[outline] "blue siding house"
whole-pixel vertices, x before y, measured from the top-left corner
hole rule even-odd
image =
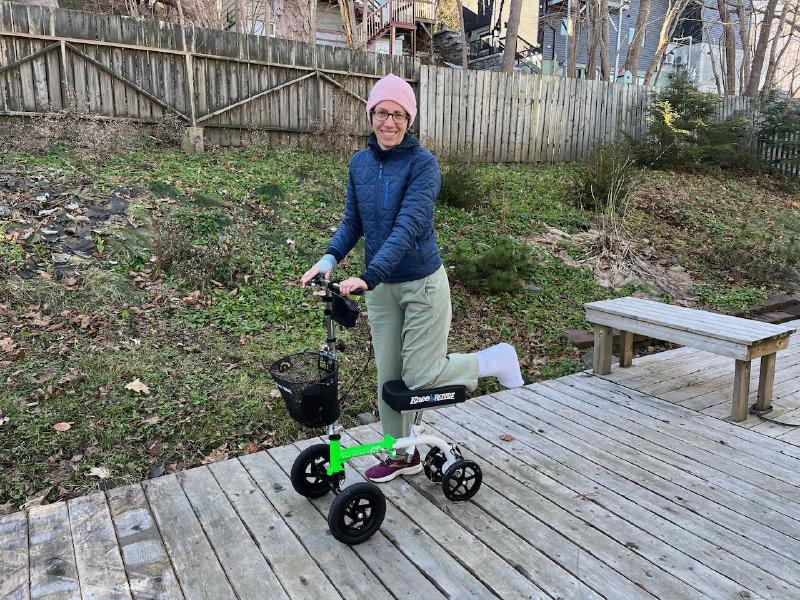
[[[674,72],[686,72],[692,77],[699,88],[708,91],[717,91],[717,81],[711,61],[713,56],[719,72],[719,41],[723,34],[718,11],[698,3],[691,3],[683,13],[667,50],[657,86],[666,84]],[[566,0],[542,0],[540,11],[539,42],[541,54],[541,69],[544,74],[565,74],[567,53]],[[617,61],[621,72],[629,50],[639,12],[639,0],[623,3],[618,0],[609,0],[609,39],[608,56],[612,78]],[[652,0],[648,23],[639,57],[638,72],[618,73],[617,81],[642,84],[644,75],[655,54],[663,21],[668,8],[668,0]],[[587,78],[586,67],[588,60],[586,31],[579,24],[576,28],[577,41],[576,64],[579,78]],[[737,69],[741,62],[742,54],[737,33]],[[600,60],[599,55],[596,59],[596,78],[600,78],[599,70]],[[733,12],[734,27],[738,32],[738,23]],[[575,0],[573,7],[578,5],[579,0]]]

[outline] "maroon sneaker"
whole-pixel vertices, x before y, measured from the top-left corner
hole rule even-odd
[[[416,474],[422,471],[423,467],[418,450],[416,450],[410,461],[407,458],[395,459],[390,458],[385,461],[371,467],[366,470],[365,475],[367,479],[373,482],[380,483],[387,482],[400,475],[411,475]]]

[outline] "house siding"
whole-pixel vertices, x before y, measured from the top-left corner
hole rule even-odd
[[[554,64],[554,69],[563,68],[566,62],[566,36],[561,36],[561,15],[551,14],[543,17],[541,26],[542,32],[542,59]],[[661,26],[668,7],[667,0],[653,0],[646,30],[644,43],[639,56],[638,75],[642,76],[650,64],[657,49]],[[620,42],[620,68],[624,63],[628,55],[630,30],[635,27],[639,12],[639,2],[635,1],[622,15],[622,32]],[[706,6],[703,13],[703,21],[709,25],[704,35],[716,42],[723,34],[717,11]],[[616,56],[618,12],[614,11],[610,14],[609,35],[609,62],[613,70]],[[582,27],[577,30],[578,39],[576,61],[578,67],[585,67],[588,57],[586,34]],[[735,13],[733,15],[734,27],[738,29]]]

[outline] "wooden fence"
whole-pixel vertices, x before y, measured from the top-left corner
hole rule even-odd
[[[212,30],[155,21],[77,11],[20,5],[0,1],[0,117],[28,117],[68,110],[90,118],[128,120],[151,125],[168,119],[183,125],[203,127],[206,140],[215,145],[246,145],[256,141],[302,143],[323,133],[340,146],[358,145],[369,131],[363,107],[373,82],[391,71],[407,79],[417,91],[419,108],[416,126],[422,142],[444,159],[465,159],[484,162],[547,162],[585,159],[594,148],[626,134],[640,139],[648,130],[647,109],[653,98],[652,88],[564,78],[423,66],[416,59]],[[751,110],[748,97],[720,98],[720,117]],[[791,150],[772,145],[764,151],[769,160],[778,161]]]
[[[583,160],[598,146],[612,141],[625,134],[640,140],[648,130],[647,110],[653,100],[654,88],[557,77],[483,71],[465,71],[422,66],[420,70],[420,137],[424,144],[442,157],[495,162],[542,162]],[[750,99],[742,97],[725,97],[720,99],[720,117],[725,118],[748,110]]]
[[[333,130],[362,135],[368,134],[363,105],[373,82],[391,71],[415,83],[418,79],[419,61],[409,58],[359,52],[280,39],[180,26],[164,22],[0,2],[0,116],[30,116],[70,109],[97,118],[122,118],[143,123],[161,123],[167,116],[187,125],[204,127],[208,141],[228,145],[248,144],[254,134],[274,133],[283,139]]]

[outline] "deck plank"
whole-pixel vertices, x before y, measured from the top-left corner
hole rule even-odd
[[[220,563],[176,477],[172,474],[144,482],[145,494],[163,539],[185,597],[200,600],[236,600],[236,596]]]
[[[45,598],[49,600],[81,600],[81,596],[69,519],[66,503],[59,503],[31,508],[28,514],[30,574],[30,591],[32,599]]]
[[[664,557],[654,562],[646,557],[664,544],[648,547],[639,534],[631,536],[632,528],[591,501],[591,487],[577,494],[523,461],[475,435],[447,417],[447,409],[428,416],[432,424],[431,433],[456,441],[465,452],[479,458],[487,482],[495,482],[496,488],[512,502],[538,518],[542,519],[556,530],[567,532],[572,541],[624,576],[642,591],[658,598],[703,598],[704,594],[677,577],[674,564]]]
[[[673,450],[680,449],[680,453],[699,463],[721,472],[728,476],[751,484],[761,489],[763,493],[771,493],[794,503],[797,498],[797,486],[791,483],[800,473],[792,472],[797,459],[786,457],[779,461],[773,460],[774,454],[768,458],[755,447],[753,443],[737,438],[726,439],[720,432],[713,430],[708,437],[700,422],[707,417],[698,413],[694,413],[697,424],[689,430],[658,413],[658,409],[642,404],[639,408],[633,402],[634,412],[620,406],[613,401],[614,394],[625,394],[619,391],[611,392],[592,387],[594,383],[580,377],[563,378],[560,383],[571,386],[589,393],[585,400],[605,409],[610,413],[621,417],[626,429],[664,448]]]
[[[356,599],[365,597],[387,599],[392,597],[385,587],[354,552],[344,547],[327,533],[327,522],[317,510],[305,498],[299,497],[292,488],[289,478],[268,453],[260,452],[241,457],[240,462],[297,537],[302,540],[306,549],[327,576],[332,584],[343,598]],[[366,549],[380,542],[374,538],[361,545]],[[340,568],[345,561],[347,565],[346,569]]]
[[[762,533],[767,546],[787,534],[796,540],[800,539],[800,520],[789,515],[800,516],[797,505],[780,501],[783,514],[757,502],[763,492],[758,488],[750,489],[737,486],[739,482],[727,483],[733,490],[727,490],[719,485],[719,480],[725,478],[723,474],[700,468],[692,459],[670,461],[662,459],[661,448],[627,431],[625,425],[615,426],[601,409],[582,399],[586,397],[584,393],[573,389],[557,390],[545,385],[527,391],[524,399],[528,404],[519,403],[520,392],[510,393],[514,400],[505,401],[505,394],[495,396],[500,400],[537,417],[547,423],[557,423],[581,440],[592,441],[603,445],[600,458],[613,463],[611,457],[618,457],[646,470],[635,479],[647,478],[646,472],[660,476],[662,480],[652,485],[662,494],[702,514],[707,513],[713,518],[746,516],[741,528],[737,527],[734,531],[741,531],[746,535]],[[685,456],[675,451],[676,457]],[[554,412],[558,414],[549,415],[546,411]]]
[[[577,374],[559,380],[567,384],[590,393],[615,404],[658,419],[665,420],[693,435],[702,435],[710,439],[719,441],[721,435],[725,436],[725,444],[744,448],[763,457],[767,460],[783,460],[784,456],[800,460],[800,448],[777,441],[730,422],[711,417],[684,407],[670,403],[628,387],[586,374]]]
[[[290,597],[299,600],[315,600],[321,598],[335,599],[341,597],[322,571],[278,513],[248,474],[239,461],[229,460],[209,465],[209,469],[222,489]]]
[[[239,600],[258,600],[266,596],[278,600],[288,598],[280,583],[207,467],[200,467],[176,474],[178,479],[211,545]]]
[[[111,489],[106,494],[128,580],[134,600],[158,599],[163,600],[182,600],[183,597],[165,547],[148,505],[141,484]]]
[[[476,418],[469,412],[460,409],[443,413],[458,426],[465,427],[496,447],[518,458],[572,489],[576,495],[588,494],[593,502],[626,523],[619,530],[619,541],[633,540],[643,555],[653,562],[666,559],[674,568],[672,572],[702,593],[714,597],[718,592],[733,597],[744,592],[762,594],[764,589],[775,590],[781,598],[800,598],[800,589],[779,578],[763,572],[759,566],[721,549],[715,542],[709,542],[697,532],[684,529],[661,516],[659,512],[647,510],[638,503],[631,500],[642,488],[621,478],[609,470],[597,469],[576,451],[559,452],[557,444],[547,442],[543,437],[530,433],[526,428],[513,425],[501,415],[486,410],[482,418]],[[498,441],[500,434],[509,432],[518,437],[511,443]]]
[[[23,511],[0,517],[0,597],[9,600],[26,600],[30,599],[29,578],[28,535],[27,514]]]
[[[799,523],[785,517],[773,519],[774,528],[761,523],[755,515],[751,517],[748,504],[741,498],[737,507],[746,512],[740,513],[693,492],[690,477],[678,470],[638,455],[633,447],[626,448],[624,443],[589,428],[593,420],[583,417],[577,410],[571,411],[559,406],[557,415],[550,411],[554,396],[534,396],[531,392],[521,404],[518,395],[508,394],[508,404],[502,401],[496,409],[513,422],[512,428],[524,439],[528,438],[524,427],[535,422],[548,424],[541,437],[558,444],[566,433],[576,437],[567,449],[545,444],[536,448],[561,462],[579,466],[578,470],[614,490],[625,495],[650,511],[744,559],[751,560],[779,578],[800,567],[800,541],[797,537]],[[488,401],[481,401],[480,408],[472,408],[471,413],[484,420],[493,418]],[[723,502],[727,501],[726,494],[715,495],[711,485],[701,490]],[[783,524],[792,529],[791,535],[778,529]],[[674,482],[687,483],[686,488]],[[731,505],[736,497],[729,495]]]
[[[104,494],[96,493],[68,500],[67,506],[82,596],[84,600],[127,600],[131,596],[110,513]]]

